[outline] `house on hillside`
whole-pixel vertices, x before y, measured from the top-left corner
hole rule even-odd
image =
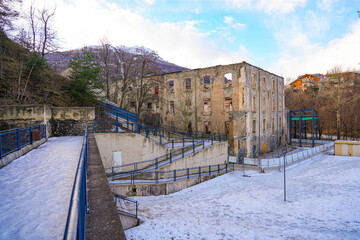
[[[289,84],[291,90],[300,90],[304,91],[310,88],[314,90],[318,90],[318,84],[323,75],[319,74],[307,74],[299,76],[295,81],[294,81]]]
[[[245,62],[223,65],[159,75],[151,77],[152,82],[157,82],[153,92],[153,97],[143,106],[148,113],[160,113],[162,124],[195,131],[202,131],[208,133],[229,133],[230,154],[236,154],[240,151],[245,151],[247,156],[256,156],[273,150],[279,147],[287,138],[287,123],[285,115],[284,94],[284,79],[279,76]]]

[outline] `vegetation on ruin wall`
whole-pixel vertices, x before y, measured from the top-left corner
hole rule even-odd
[[[308,88],[306,91],[286,89],[285,98],[286,108],[293,110],[298,109],[313,108],[318,111],[319,119],[319,131],[320,137],[325,138],[330,135],[338,139],[350,139],[348,140],[360,139],[360,74],[352,73],[342,72],[340,68],[337,66],[331,69],[323,80],[319,82],[319,88]],[[311,126],[307,129],[311,132]]]

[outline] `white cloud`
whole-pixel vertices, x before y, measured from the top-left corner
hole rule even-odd
[[[128,9],[123,9],[118,5],[114,3],[108,3],[104,0],[56,0],[57,8],[55,17],[54,28],[58,31],[58,35],[63,42],[62,47],[66,49],[80,48],[86,45],[97,45],[104,36],[107,36],[111,44],[115,46],[119,45],[132,46],[136,45],[143,46],[157,51],[160,56],[166,60],[185,67],[194,68],[209,66],[217,64],[222,64],[240,62],[248,59],[248,55],[244,46],[239,46],[239,49],[235,52],[217,45],[207,38],[209,33],[201,32],[197,27],[200,21],[187,21],[174,23],[164,22],[157,22],[147,19],[139,13],[133,11]]]
[[[317,7],[322,10],[328,11],[330,12],[333,8],[333,4],[337,2],[339,0],[318,0],[316,3]]]
[[[316,44],[310,42],[306,35],[300,33],[292,38],[287,39],[290,43],[289,45],[285,46],[280,58],[276,65],[277,70],[282,69],[282,72],[285,77],[291,77],[296,78],[298,75],[308,73],[324,73],[335,65],[342,65],[345,69],[350,68],[358,67],[360,62],[360,49],[358,46],[360,42],[360,19],[351,25],[348,33],[330,41],[324,46],[314,43]],[[298,51],[294,51],[294,48],[298,48]]]
[[[243,24],[236,21],[233,17],[229,16],[225,16],[224,19],[224,23],[228,25],[230,27],[235,29],[239,29],[246,28],[246,24]]]
[[[224,23],[229,24],[233,23],[234,22],[234,18],[230,16],[225,16],[224,19]]]
[[[324,34],[330,27],[329,17],[322,17],[318,14],[317,14],[310,10],[308,10],[305,15],[304,17],[304,21],[306,25],[307,29],[312,30],[307,32],[311,33],[314,37],[316,37],[316,35],[320,36]]]
[[[155,3],[155,0],[143,0],[144,2],[145,3],[151,5]]]
[[[265,12],[267,14],[284,14],[289,13],[295,11],[296,8],[305,6],[307,2],[307,0],[226,0],[226,2],[231,4],[236,7],[242,9],[254,9]]]

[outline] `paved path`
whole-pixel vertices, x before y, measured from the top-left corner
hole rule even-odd
[[[90,206],[90,213],[86,215],[86,239],[92,240],[92,239],[96,240],[100,239],[104,240],[111,239],[126,239],[124,232],[115,204],[113,195],[112,195],[108,181],[105,175],[105,171],[102,163],[97,145],[93,134],[89,134],[88,171],[88,202]]]
[[[53,138],[49,138],[47,142],[14,161],[8,165],[0,169],[0,239],[21,239],[63,239],[75,175],[83,141],[83,137],[57,137]]]

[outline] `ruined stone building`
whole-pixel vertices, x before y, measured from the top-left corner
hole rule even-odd
[[[284,79],[279,76],[245,62],[224,65],[165,74],[152,77],[150,82],[155,82],[151,98],[142,107],[148,113],[160,113],[162,124],[195,131],[202,131],[208,133],[229,133],[230,154],[236,155],[240,149],[244,150],[247,156],[259,155],[277,148],[285,140],[287,133],[284,105]]]

